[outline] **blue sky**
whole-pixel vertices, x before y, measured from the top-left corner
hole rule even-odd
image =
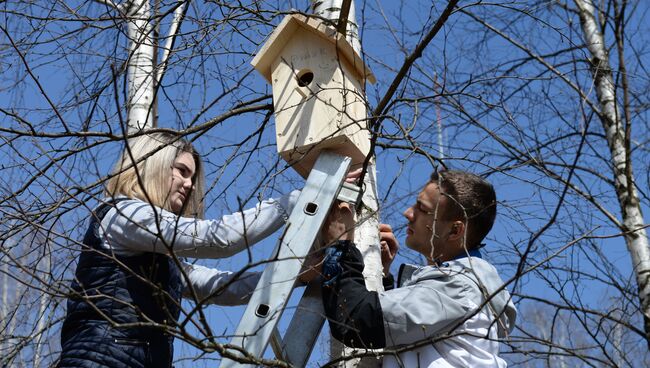
[[[550,219],[564,187],[548,175],[550,171],[568,177],[569,170],[561,165],[571,163],[579,147],[579,139],[569,136],[587,126],[589,143],[580,152],[577,185],[593,194],[608,211],[620,218],[620,210],[608,179],[611,175],[600,123],[561,80],[527,58],[526,54],[463,15],[455,13],[412,69],[382,127],[382,144],[395,147],[377,147],[377,164],[382,221],[393,224],[401,240],[405,221],[401,214],[430,175],[432,167],[426,159],[407,150],[401,127],[414,126],[408,136],[428,153],[440,158],[436,123],[439,118],[443,128],[443,151],[448,166],[486,174],[496,187],[500,205],[499,216],[485,248],[486,257],[498,265],[505,279],[513,276],[519,252],[524,251],[530,238]],[[124,101],[123,76],[113,80],[110,67],[119,68],[125,57],[125,37],[107,22],[100,22],[66,41],[57,38],[79,26],[76,22],[55,22],[39,27],[38,20],[13,16],[4,20],[14,40],[49,40],[21,47],[32,72],[69,126],[79,131],[90,115],[89,131],[118,131],[117,107]],[[271,92],[265,81],[249,66],[251,56],[272,28],[255,24],[237,34],[229,24],[213,21],[224,17],[215,6],[195,2],[182,29],[185,33],[205,26],[204,40],[183,39],[185,50],[176,54],[159,94],[160,127],[191,128],[225,112],[239,103]],[[233,147],[263,126],[264,113],[250,113],[219,123],[195,141],[205,158],[208,175],[207,217],[217,217],[237,210],[240,199],[248,208],[260,197],[276,196],[301,187],[303,180],[284,165],[275,152],[273,119],[264,128],[263,133],[238,148]],[[635,290],[630,261],[623,239],[615,237],[578,242],[517,284],[517,293],[563,303],[561,295],[605,311]],[[417,2],[357,2],[357,18],[365,24],[361,31],[366,58],[379,82],[367,88],[370,107],[375,107],[404,59],[441,12],[443,3]],[[567,50],[583,41],[566,22],[566,13],[539,10],[534,4],[512,2],[509,7],[468,6],[474,12],[549,59],[595,99],[587,67],[578,59],[589,56],[580,52],[551,55],[556,49]],[[108,172],[121,148],[121,143],[112,141],[75,154],[46,169],[51,180],[40,176],[20,197],[29,211],[55,202],[73,188],[90,184]],[[16,138],[2,132],[0,185],[3,197],[23,186],[53,159],[101,138]],[[63,126],[18,57],[0,57],[0,108],[20,114],[40,132],[62,133]],[[647,114],[643,104],[648,78],[645,70],[647,34],[643,21],[648,5],[641,1],[628,18],[631,88],[639,94],[634,115],[634,163],[642,196],[642,209],[648,214],[648,179],[643,170],[649,166],[645,150]],[[569,191],[555,222],[534,245],[530,265],[584,234],[611,236],[618,232],[590,203]],[[80,203],[95,204],[93,197],[82,195],[67,200],[55,225],[72,236],[82,233],[87,211]],[[233,331],[244,308],[206,307],[213,331],[226,334]],[[200,261],[209,266],[236,270],[246,263],[244,254],[229,259]],[[268,256],[275,245],[276,234],[252,249],[257,260]],[[392,270],[402,262],[419,263],[421,258],[403,246]],[[307,2],[263,3],[284,10],[291,8],[307,9]],[[2,128],[25,128],[5,113],[0,115]],[[177,342],[178,357],[195,357],[196,352]],[[522,311],[544,308],[528,299],[519,305]],[[214,365],[210,360],[184,361],[179,366]],[[101,14],[96,4],[87,4],[78,11]],[[328,350],[320,345],[315,348],[315,361],[323,358]],[[608,267],[618,272],[618,279],[607,281]],[[581,270],[581,274],[562,272],[562,266]],[[282,16],[265,14],[277,25]],[[441,91],[444,84],[446,95],[437,99],[431,96]],[[522,314],[523,327],[535,323]],[[625,288],[624,294],[617,291],[615,281]],[[534,139],[555,143],[539,145]],[[477,120],[470,121],[461,108]]]

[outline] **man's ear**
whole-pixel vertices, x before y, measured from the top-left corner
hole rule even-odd
[[[466,224],[462,221],[458,220],[453,222],[450,229],[449,233],[448,240],[455,241],[463,241],[465,236],[466,226]]]

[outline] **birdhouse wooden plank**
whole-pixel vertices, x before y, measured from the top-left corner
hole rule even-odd
[[[251,63],[272,85],[275,112],[276,134],[278,152],[297,172],[306,178],[321,150],[325,149],[351,157],[353,167],[362,164],[370,149],[370,135],[367,126],[367,111],[365,100],[364,85],[366,81],[375,83],[374,77],[344,36],[317,19],[299,15],[288,15],[274,31]]]

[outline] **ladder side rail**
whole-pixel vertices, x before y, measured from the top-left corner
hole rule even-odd
[[[351,158],[324,151],[319,156],[313,168],[290,216],[284,236],[280,239],[276,248],[276,258],[265,268],[230,344],[240,347],[253,356],[262,357],[294,286],[304,260],[316,239],[334,201],[337,197],[350,165]],[[238,367],[242,364],[224,357],[219,367]]]
[[[325,321],[323,304],[321,294],[321,286],[319,282],[312,282],[307,286],[281,343],[281,353],[283,358],[296,367],[305,367],[307,364],[321,331]]]

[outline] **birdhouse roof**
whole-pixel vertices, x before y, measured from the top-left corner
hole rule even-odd
[[[279,56],[287,42],[291,39],[296,32],[303,31],[308,31],[319,36],[323,39],[336,45],[339,54],[347,59],[357,73],[371,83],[375,83],[376,80],[369,68],[367,68],[360,56],[353,48],[343,35],[338,32],[335,28],[327,25],[319,19],[305,16],[300,14],[292,14],[286,16],[283,20],[276,28],[251,62],[255,69],[262,74],[267,81],[271,83],[271,76],[272,72],[271,67],[274,60]]]

